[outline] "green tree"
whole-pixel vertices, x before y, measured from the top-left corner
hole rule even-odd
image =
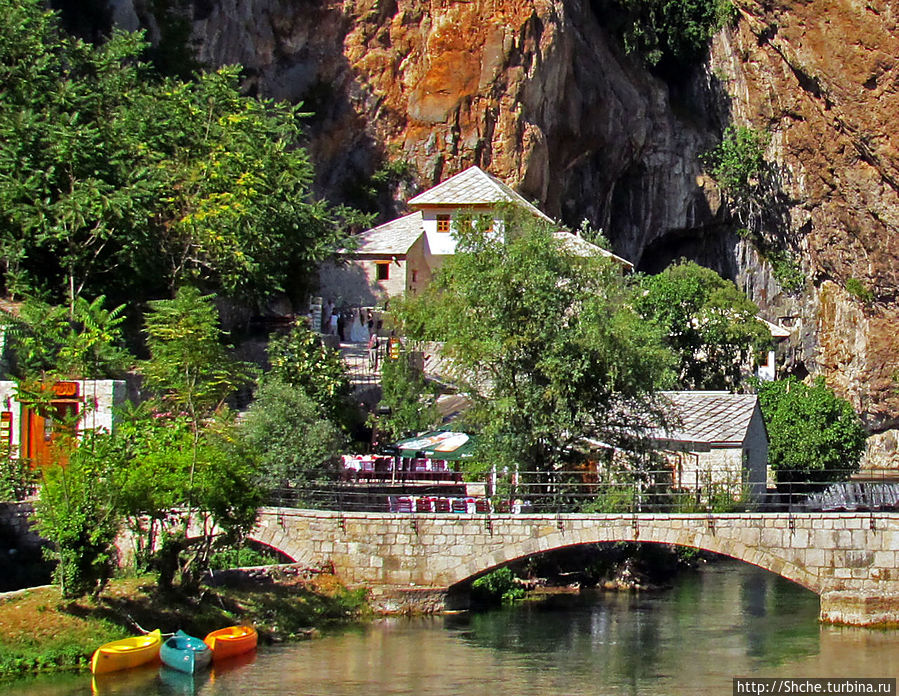
[[[457,247],[425,292],[401,305],[398,312],[408,336],[418,339],[443,341],[443,353],[454,362],[456,379],[475,401],[468,418],[479,430],[491,462],[541,474],[541,478],[576,459],[575,447],[589,436],[610,443],[631,446],[641,433],[641,415],[653,411],[652,390],[669,376],[670,356],[655,325],[641,320],[632,308],[633,298],[616,265],[601,256],[580,257],[566,250],[554,236],[552,227],[507,210],[502,236],[463,219],[456,227]]]
[[[310,330],[303,321],[297,321],[286,335],[272,337],[269,342],[268,351],[271,376],[300,390],[313,401],[330,420],[345,425],[351,421],[351,407],[348,401],[351,391],[345,365],[339,353],[325,345],[318,334]]]
[[[658,323],[664,331],[667,343],[678,359],[678,384],[685,389],[734,389],[740,385],[742,367],[760,351],[767,349],[771,342],[770,332],[757,317],[758,309],[731,281],[724,279],[715,272],[689,261],[680,261],[658,275],[640,277],[636,308],[645,319]]]
[[[194,287],[181,287],[173,300],[154,301],[145,319],[146,342],[152,356],[141,365],[146,385],[171,412],[171,424],[179,443],[170,450],[164,450],[164,456],[174,456],[176,451],[189,457],[189,465],[176,467],[176,483],[172,490],[186,511],[183,517],[181,535],[170,533],[165,539],[169,561],[162,564],[161,582],[169,585],[176,570],[180,570],[183,579],[188,585],[197,579],[196,572],[208,559],[212,543],[212,529],[206,521],[214,516],[209,509],[220,503],[209,503],[219,492],[216,487],[228,491],[230,466],[243,462],[236,436],[232,437],[228,429],[215,427],[226,414],[224,400],[239,387],[252,381],[251,366],[232,359],[223,344],[218,314],[210,296],[204,296]],[[180,559],[187,546],[187,533],[196,513],[200,517],[203,531],[201,543],[192,545],[196,552]],[[214,468],[220,464],[225,478],[218,480]],[[250,494],[257,489],[244,482]],[[233,460],[223,453],[233,449]],[[241,515],[246,513],[244,506],[239,506]]]
[[[865,450],[867,434],[859,417],[847,401],[836,396],[820,376],[811,386],[792,377],[788,379],[762,383],[759,389],[759,397],[769,436],[769,464],[776,473],[778,481],[820,483],[845,480],[859,468],[861,458]]]
[[[148,45],[139,34],[116,32],[104,43],[96,46],[66,36],[39,0],[0,0],[0,255],[5,286],[10,293],[49,291],[52,299],[72,306],[77,297],[102,295],[129,300],[160,296],[186,282],[252,303],[279,289],[302,294],[314,267],[344,245],[346,224],[356,219],[353,211],[331,207],[311,196],[312,166],[301,144],[298,107],[241,95],[238,66],[201,74],[194,80],[161,79],[138,58]]]
[[[20,380],[46,380],[66,378],[95,379],[119,376],[134,360],[124,346],[122,327],[124,319],[124,305],[110,310],[104,308],[105,298],[101,296],[90,302],[83,297],[78,297],[72,307],[53,305],[34,298],[27,299],[16,313],[3,312],[2,321],[9,345],[15,356],[14,375]]]
[[[253,527],[258,507],[263,501],[263,490],[258,483],[259,470],[239,436],[233,415],[223,411],[205,422],[198,438],[187,418],[158,412],[142,405],[122,415],[114,434],[104,434],[107,457],[115,462],[115,482],[119,495],[118,507],[132,534],[135,544],[135,557],[139,566],[156,568],[162,587],[170,587],[179,573],[182,587],[192,589],[207,568],[213,549],[239,541]],[[197,533],[196,538],[188,538],[188,533]]]
[[[237,362],[231,357],[222,341],[223,333],[219,325],[219,316],[211,295],[203,295],[194,287],[187,286],[179,289],[174,299],[153,301],[145,318],[146,341],[151,357],[140,365],[146,386],[177,412],[185,411],[195,432],[199,431],[201,422],[223,404],[225,399],[237,389],[253,380],[253,372],[249,364]]]
[[[241,425],[241,431],[260,465],[262,483],[269,490],[288,486],[296,488],[298,494],[307,504],[315,504],[315,499],[308,496],[311,483],[333,480],[337,471],[336,460],[346,442],[345,436],[339,425],[328,419],[320,405],[308,396],[301,387],[293,386],[276,377],[268,377],[263,382]]]
[[[377,416],[375,424],[384,440],[397,440],[432,428],[441,420],[435,404],[436,388],[426,380],[422,371],[414,364],[412,354],[403,349],[397,359],[387,359],[382,363],[381,376],[382,397],[381,403],[389,412]]]
[[[120,526],[121,516],[117,503],[119,492],[114,479],[115,457],[105,456],[103,434],[86,433],[86,440],[81,447],[76,447],[70,442],[59,445],[66,449],[67,464],[54,463],[42,471],[40,494],[35,511],[37,527],[43,537],[52,543],[47,555],[58,562],[54,574],[63,596],[67,598],[80,596],[88,592],[99,593],[111,576],[117,560],[115,542]]]

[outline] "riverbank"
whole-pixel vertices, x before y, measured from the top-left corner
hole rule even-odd
[[[369,614],[365,590],[348,590],[330,574],[317,574],[310,578],[289,577],[203,588],[200,598],[190,598],[178,593],[161,593],[153,577],[114,579],[98,599],[61,600],[57,587],[35,588],[0,600],[0,678],[7,679],[43,672],[87,669],[92,652],[103,643],[139,633],[139,627],[172,632],[180,628],[193,635],[204,636],[211,630],[233,624],[250,623],[256,626],[262,643],[308,638],[329,625],[361,619]]]

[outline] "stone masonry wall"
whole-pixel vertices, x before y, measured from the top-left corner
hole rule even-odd
[[[518,558],[571,545],[619,541],[635,541],[681,545],[708,550],[752,563],[801,584],[822,596],[821,620],[854,624],[899,623],[899,513],[806,513],[793,515],[765,513],[654,515],[613,515],[591,514],[540,515],[343,514],[336,512],[269,508],[262,511],[253,538],[278,549],[309,567],[331,566],[346,583],[380,588],[443,589]]]

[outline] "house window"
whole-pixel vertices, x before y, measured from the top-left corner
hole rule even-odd
[[[416,283],[418,279],[418,271],[416,270],[412,270],[412,274],[411,279],[413,283]]]
[[[383,263],[376,263],[376,277],[378,281],[384,281],[389,279],[389,273],[390,265],[388,261]]]
[[[443,233],[450,233],[450,215],[437,215],[437,231]]]

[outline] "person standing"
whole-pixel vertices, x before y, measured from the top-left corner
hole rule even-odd
[[[369,353],[369,370],[372,372],[376,372],[378,368],[379,356],[379,338],[376,332],[372,332],[370,336],[368,345]]]

